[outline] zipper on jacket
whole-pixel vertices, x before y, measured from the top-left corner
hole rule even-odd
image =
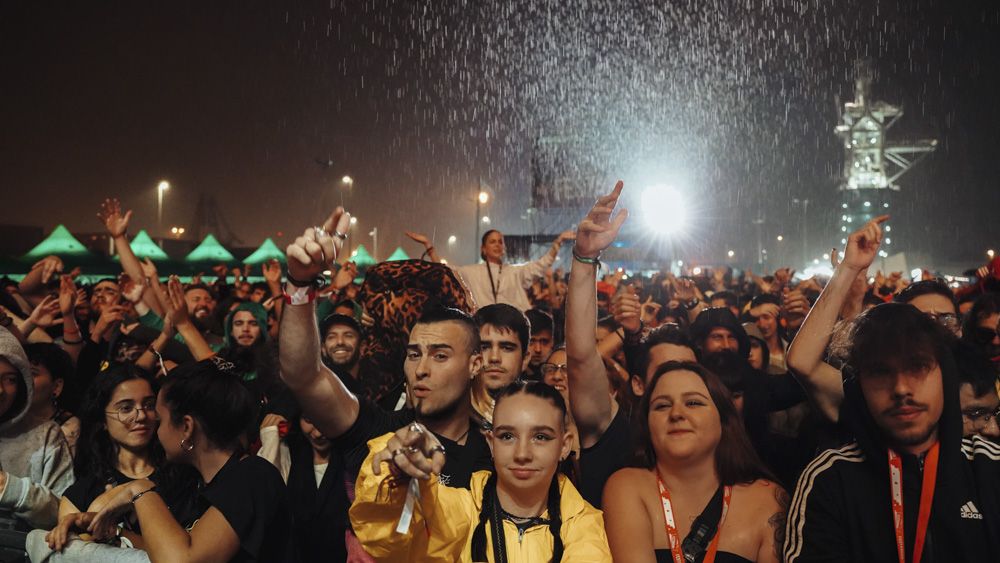
[[[526,529],[519,526],[517,527],[518,531],[518,541],[520,545],[523,541],[523,540],[525,533]]]

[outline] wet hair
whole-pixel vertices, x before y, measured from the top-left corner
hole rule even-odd
[[[600,318],[597,322],[597,327],[604,328],[610,332],[616,332],[621,326],[615,321],[613,316],[609,315]]]
[[[854,321],[848,337],[851,344],[847,357],[847,366],[852,374],[858,376],[890,370],[912,370],[923,369],[932,364],[941,364],[943,359],[948,356],[950,347],[954,341],[953,335],[939,323],[909,304],[897,303],[884,303],[861,313]]]
[[[489,477],[483,489],[483,497],[479,520],[472,537],[471,552],[473,561],[487,561],[486,546],[486,523],[489,521],[495,546],[498,539],[498,526],[502,526],[501,508],[496,493],[497,479],[495,470]],[[567,407],[561,395],[552,387],[541,382],[518,380],[502,388],[495,396],[494,410],[507,397],[523,394],[539,397],[553,404],[561,412],[564,422],[567,415]],[[561,536],[561,498],[558,479],[558,470],[553,475],[548,492],[547,503],[549,529],[553,536],[553,553],[551,561],[557,562],[562,560],[564,548]]]
[[[498,230],[494,229],[490,229],[483,234],[481,238],[481,247],[485,245],[487,240],[491,234],[496,233],[500,233],[502,237],[502,233]],[[481,251],[480,256],[485,262],[485,253]]]
[[[90,385],[82,402],[79,414],[81,428],[77,451],[74,461],[74,472],[78,479],[84,476],[94,476],[100,483],[114,483],[116,479],[119,445],[113,441],[107,429],[106,418],[112,396],[119,385],[128,381],[141,380],[148,383],[155,398],[157,391],[156,382],[150,377],[139,371],[130,364],[117,364],[99,375]],[[154,435],[148,446],[150,460],[155,467],[161,467],[166,457],[158,439]],[[83,510],[87,507],[77,507]]]
[[[997,375],[991,360],[973,345],[967,342],[958,341],[953,351],[953,356],[956,363],[959,384],[966,383],[970,384],[974,395],[978,398],[991,392],[996,393]]]
[[[469,354],[478,354],[480,350],[480,343],[479,330],[476,321],[467,313],[455,308],[438,306],[426,309],[415,324],[435,324],[445,322],[454,322],[459,324],[464,330],[466,334]]]
[[[665,362],[658,368],[650,382],[640,404],[636,461],[639,466],[647,468],[656,467],[656,455],[652,442],[648,419],[653,391],[661,378],[675,371],[690,371],[699,376],[706,385],[711,399],[719,412],[721,428],[721,438],[715,452],[715,466],[721,485],[731,485],[742,483],[750,483],[758,479],[776,480],[761,460],[754,448],[745,430],[742,419],[735,406],[728,391],[719,378],[705,367],[693,362]]]
[[[634,362],[627,358],[631,365],[627,367],[630,373],[639,376],[644,382],[650,361],[650,350],[654,347],[661,344],[671,344],[686,347],[694,351],[694,347],[688,335],[677,324],[667,323],[650,331],[641,343],[638,354]]]
[[[958,308],[954,293],[943,281],[936,280],[924,280],[913,283],[895,295],[893,301],[901,303],[909,303],[916,298],[925,295],[939,295],[949,300],[957,313]]]
[[[554,335],[554,321],[552,315],[545,311],[535,308],[526,310],[524,314],[528,321],[531,331],[532,336],[542,332],[548,331],[549,333]]]
[[[236,373],[234,364],[216,357],[197,362],[182,365],[174,369],[164,378],[161,393],[175,425],[185,416],[190,416],[196,420],[209,442],[219,449],[230,451],[243,451],[248,443],[249,437],[255,434],[258,406]]]
[[[531,325],[527,317],[517,308],[505,303],[498,303],[479,308],[473,317],[478,327],[490,325],[501,331],[510,331],[517,335],[522,354],[527,351],[531,330]]]

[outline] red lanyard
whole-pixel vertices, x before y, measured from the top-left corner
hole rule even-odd
[[[657,471],[657,478],[666,526],[666,530],[674,563],[685,563],[681,542],[674,519],[671,501],[669,492]],[[703,563],[713,563],[721,534],[721,530],[728,511],[733,487],[725,486],[724,490],[722,514],[716,532],[703,560]]]
[[[913,562],[920,563],[927,531],[934,494],[939,453],[939,443],[935,443],[929,451],[925,459],[916,534],[913,552]],[[901,459],[891,448],[888,452],[891,491],[892,495],[891,501],[893,513],[897,550],[900,563],[905,563],[904,513],[902,491],[902,464]]]

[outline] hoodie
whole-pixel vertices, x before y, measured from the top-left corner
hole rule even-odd
[[[787,563],[811,561],[898,561],[894,530],[887,447],[868,409],[856,377],[845,381],[845,398],[839,417],[856,439],[842,448],[823,452],[802,473],[788,512],[784,556]],[[1000,446],[979,437],[963,440],[956,367],[949,355],[941,361],[944,405],[938,428],[940,450],[934,495],[922,559],[927,562],[990,561],[1000,552]],[[923,460],[909,454],[901,454],[904,519],[904,543],[907,563],[912,560],[922,485]]]
[[[73,483],[72,461],[68,445],[58,425],[50,420],[35,420],[28,416],[33,390],[33,379],[27,358],[17,339],[6,329],[0,328],[0,356],[16,368],[25,382],[26,400],[20,410],[0,426],[0,468],[6,475],[5,483],[0,491],[0,510],[12,512],[19,519],[36,528],[52,528],[57,522],[59,497],[67,487]]]

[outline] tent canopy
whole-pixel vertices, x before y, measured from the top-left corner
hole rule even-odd
[[[271,238],[267,238],[252,254],[243,260],[244,263],[253,265],[262,264],[271,260],[275,259],[282,263],[286,263],[286,258],[284,254],[274,242]]]
[[[169,260],[169,256],[154,242],[145,230],[140,230],[132,240],[130,246],[133,252],[139,259],[148,258],[152,261],[156,262]],[[114,260],[120,260],[119,256],[115,255]]]
[[[23,259],[28,260],[38,260],[47,256],[54,255],[64,258],[93,258],[92,253],[69,232],[62,224],[56,226],[47,238],[37,245],[24,255]]]
[[[401,247],[397,247],[397,248],[389,257],[386,261],[396,261],[409,260],[410,258],[405,251]]]
[[[235,261],[234,257],[228,250],[224,248],[212,234],[208,234],[199,245],[186,256],[184,260],[187,263],[231,263]]]

